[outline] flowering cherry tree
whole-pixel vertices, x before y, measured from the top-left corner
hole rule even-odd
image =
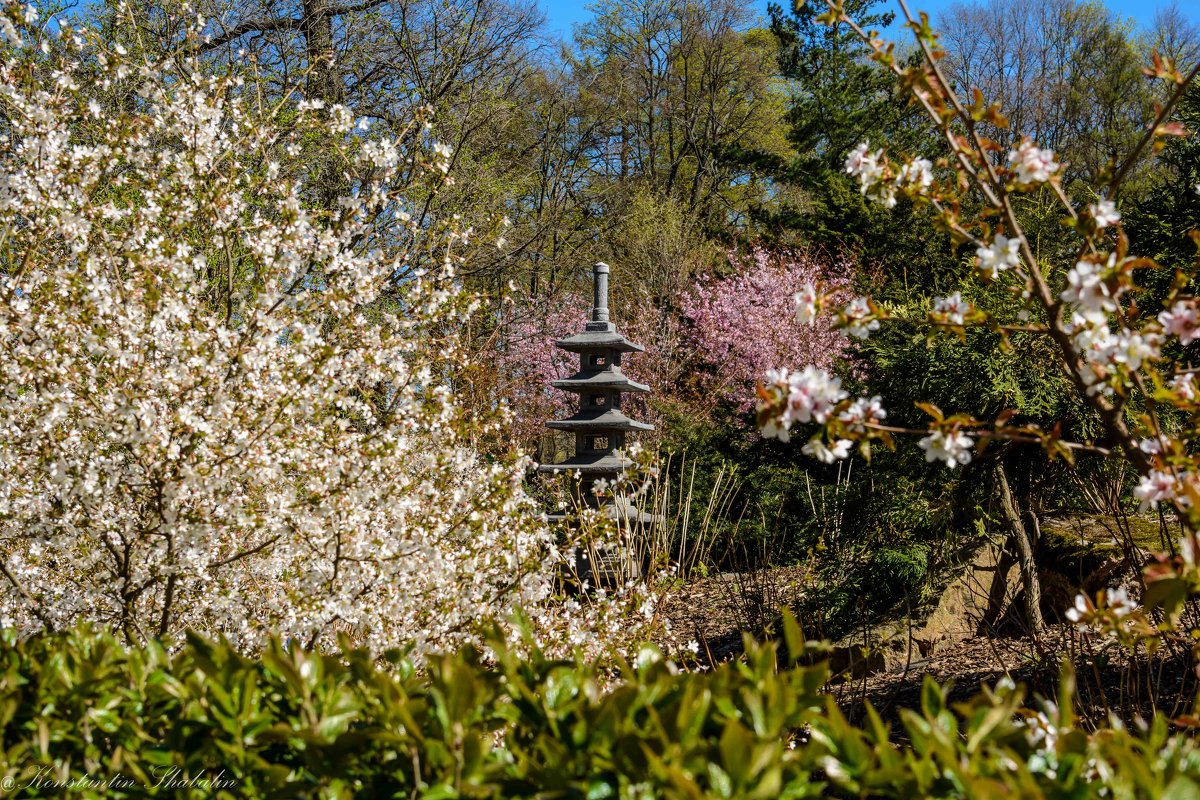
[[[537,623],[585,629],[595,610],[546,606],[557,562],[554,541],[522,486],[524,463],[480,460],[470,445],[472,429],[448,389],[462,356],[454,332],[471,307],[456,287],[455,268],[465,234],[452,228],[413,224],[398,186],[421,174],[432,189],[446,180],[448,153],[416,119],[412,137],[378,139],[360,131],[344,108],[288,98],[271,105],[238,76],[207,77],[185,49],[160,63],[136,58],[82,29],[45,33],[32,11],[10,3],[0,11],[0,100],[10,145],[0,155],[0,469],[0,609],[5,625],[53,629],[84,618],[113,625],[133,640],[196,628],[251,645],[271,630],[310,644],[343,631],[374,647],[414,644],[418,651],[459,641],[482,618],[524,605]],[[329,204],[313,185],[313,147],[329,147],[351,193]]]
[[[804,326],[779,325],[779,317],[790,312],[797,285],[806,285],[809,294],[804,302],[816,304],[816,283],[827,293],[838,293],[844,286],[851,267],[843,261],[828,262],[814,254],[795,250],[773,251],[760,246],[744,254],[730,253],[730,263],[735,271],[727,277],[699,281],[681,300],[681,314],[688,324],[688,341],[696,360],[712,366],[701,390],[746,412],[753,406],[749,391],[764,372],[787,363],[806,363],[827,369],[845,349],[845,341],[826,320],[812,316]]]
[[[1008,151],[986,136],[988,129],[1008,127],[1000,108],[974,90],[970,100],[961,99],[938,66],[943,53],[925,15],[915,18],[902,0],[900,7],[924,59],[912,66],[901,63],[890,44],[859,27],[835,0],[822,21],[852,28],[870,48],[876,62],[893,73],[936,128],[945,147],[941,156],[892,154],[865,141],[846,156],[845,167],[865,196],[890,207],[901,194],[932,208],[938,223],[960,243],[973,246],[978,280],[997,283],[1019,299],[1019,313],[976,307],[957,294],[935,299],[925,323],[934,329],[961,334],[967,326],[985,327],[1006,337],[1016,331],[1049,337],[1073,386],[1101,420],[1105,443],[1068,441],[1060,431],[1018,422],[1010,411],[991,421],[944,413],[928,403],[929,428],[921,431],[889,426],[878,398],[851,398],[824,369],[769,371],[759,390],[757,409],[763,435],[788,439],[796,423],[816,423],[804,448],[827,459],[847,456],[856,443],[868,453],[872,441],[891,446],[895,435],[916,435],[928,459],[954,467],[968,463],[987,442],[1002,440],[1037,443],[1054,459],[1087,452],[1127,459],[1142,476],[1134,494],[1145,506],[1174,508],[1186,526],[1179,557],[1163,557],[1147,572],[1152,584],[1146,599],[1173,609],[1200,586],[1196,531],[1200,523],[1200,464],[1193,445],[1200,432],[1194,371],[1164,347],[1173,340],[1184,348],[1196,340],[1200,314],[1195,297],[1195,268],[1177,276],[1163,311],[1140,305],[1139,271],[1155,268],[1153,260],[1130,253],[1116,202],[1124,178],[1143,151],[1160,146],[1163,137],[1187,133],[1169,118],[1200,66],[1185,76],[1168,60],[1156,56],[1147,74],[1166,83],[1166,98],[1135,150],[1107,169],[1090,202],[1074,202],[1061,185],[1062,166],[1054,153],[1025,138]],[[894,318],[866,296],[841,304],[818,286],[805,283],[796,295],[796,317],[803,324],[826,310],[846,336],[864,338]],[[1034,248],[1019,222],[1017,202],[1032,193],[1050,197],[1059,207],[1073,256],[1065,263]],[[1122,620],[1129,616],[1124,597],[1100,597],[1097,603],[1119,605]],[[1084,597],[1075,612],[1076,620],[1093,613],[1096,605]],[[983,211],[970,218],[962,209],[981,206]]]
[[[819,281],[826,292],[842,291],[850,265],[802,251],[775,251],[756,246],[747,254],[729,253],[731,275],[698,277],[691,289],[680,298],[678,310],[658,308],[651,300],[625,297],[614,303],[614,320],[624,335],[647,348],[645,353],[631,355],[622,365],[623,372],[653,388],[649,404],[640,396],[628,396],[635,417],[661,427],[663,404],[685,408],[690,415],[710,413],[717,404],[726,404],[742,412],[752,410],[751,390],[765,370],[800,360],[827,369],[847,345],[827,320],[814,318],[802,327],[778,325],[779,314],[790,312],[797,283]],[[567,377],[578,369],[578,357],[555,347],[554,341],[582,329],[592,299],[578,292],[561,291],[553,295],[510,301],[503,305],[494,353],[499,383],[495,394],[508,399],[512,416],[507,430],[524,443],[534,442],[545,430],[545,420],[572,413],[568,394],[548,388],[551,381]]]

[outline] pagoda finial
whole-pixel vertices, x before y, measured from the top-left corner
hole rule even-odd
[[[609,265],[603,262],[598,262],[593,266],[594,288],[594,302],[592,312],[592,321],[605,323],[609,322],[608,300],[608,278],[610,271]]]

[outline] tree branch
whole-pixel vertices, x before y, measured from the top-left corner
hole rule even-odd
[[[200,44],[196,51],[203,53],[216,49],[233,42],[247,34],[286,30],[299,30],[303,23],[302,19],[286,17],[256,17],[245,20],[233,28],[218,36]]]

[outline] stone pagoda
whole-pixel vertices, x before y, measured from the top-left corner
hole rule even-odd
[[[564,462],[539,466],[539,472],[552,473],[567,471],[580,473],[578,502],[600,510],[626,533],[637,524],[650,524],[656,517],[640,511],[630,500],[614,500],[609,494],[599,499],[591,489],[599,479],[611,481],[632,464],[623,454],[628,432],[653,430],[653,426],[630,418],[621,411],[622,396],[627,393],[648,393],[649,387],[631,380],[621,372],[621,361],[624,354],[644,351],[643,347],[626,339],[609,319],[608,300],[609,265],[598,262],[594,267],[594,300],[591,317],[581,333],[556,341],[556,347],[580,356],[579,371],[569,378],[552,382],[552,387],[579,395],[578,411],[569,418],[547,422],[548,428],[574,433],[574,455]],[[590,578],[593,585],[610,585],[629,577],[636,577],[640,570],[626,548],[620,547],[606,552],[582,554],[576,566],[580,578]],[[563,519],[562,515],[551,515],[551,519]]]

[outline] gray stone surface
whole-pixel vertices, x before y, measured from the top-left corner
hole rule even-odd
[[[620,411],[622,395],[626,393],[647,393],[650,387],[629,379],[621,370],[622,354],[644,352],[644,347],[631,342],[619,333],[609,318],[608,299],[609,266],[600,262],[593,269],[594,294],[591,318],[583,332],[555,341],[560,349],[580,354],[580,370],[569,378],[552,382],[552,387],[579,395],[577,410],[571,417],[547,422],[548,428],[575,432],[575,453],[564,462],[538,465],[541,473],[578,472],[580,477],[577,500],[599,511],[625,529],[654,522],[656,517],[641,511],[629,500],[615,501],[607,494],[600,500],[591,489],[601,479],[612,481],[633,463],[618,452],[625,448],[626,433],[653,430],[653,426],[630,418]],[[638,567],[626,548],[617,546],[602,553],[580,554],[576,566],[579,580],[591,586],[611,586],[637,576]],[[564,515],[551,513],[549,520],[564,520]]]

